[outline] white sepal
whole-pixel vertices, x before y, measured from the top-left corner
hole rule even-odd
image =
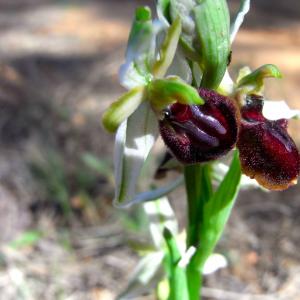
[[[222,80],[218,88],[218,92],[222,94],[222,95],[229,96],[233,94],[234,92],[235,86],[234,88],[234,83],[228,71],[227,69]]]
[[[178,264],[180,266],[178,267],[184,268],[188,265],[191,259],[195,253],[196,252],[196,248],[193,246],[192,246],[188,248],[186,252],[184,252]]]
[[[193,35],[195,32],[195,22],[193,16],[193,9],[197,4],[195,0],[180,0],[182,1],[174,0],[170,0],[170,12],[171,18],[174,20],[178,15],[180,18],[182,23],[183,31],[186,35],[187,34]]]
[[[121,65],[121,66],[119,70],[119,77],[120,83],[123,87],[127,89],[131,89],[142,85],[146,85],[147,81],[150,76],[149,74],[143,74],[138,71],[133,61],[129,61]]]
[[[169,23],[167,19],[164,14],[163,9],[164,11],[165,7],[168,7],[169,3],[168,4],[169,0],[158,0],[157,2],[156,9],[157,15],[159,20],[162,22],[165,27],[169,27],[170,24]]]
[[[290,109],[286,102],[282,100],[283,101],[273,101],[265,100],[264,103],[263,109],[263,113],[264,117],[270,120],[287,119],[296,119],[300,118],[300,110],[296,110]]]
[[[166,76],[177,76],[179,77],[186,82],[186,83],[191,84],[192,80],[192,73],[189,65],[182,52],[181,52],[179,48],[176,53],[173,61],[167,72]]]
[[[118,205],[119,207],[126,208],[131,206],[135,204],[151,201],[156,200],[164,196],[165,196],[184,183],[184,180],[183,176],[179,176],[179,177],[168,184],[159,188],[153,189],[151,189],[147,191],[136,194],[130,202]]]
[[[218,185],[222,180],[228,171],[229,170],[229,166],[224,163],[220,162],[218,162],[212,165],[214,170],[213,174],[214,174],[213,178]],[[252,179],[245,175],[242,175],[240,185],[241,189],[244,190],[252,188],[258,188],[262,189],[262,188],[257,182],[255,179]]]
[[[166,227],[171,231],[174,236],[176,236],[178,231],[178,226],[177,221],[172,208],[167,198],[168,197],[162,197],[156,201],[148,202],[144,203],[143,205],[145,213],[149,216],[149,226],[151,235],[153,242],[157,249],[161,249],[164,245],[164,241],[163,232],[164,228]]]
[[[244,20],[245,15],[249,12],[250,8],[250,0],[241,0],[241,1],[238,13],[237,14],[234,21],[233,22],[230,29],[230,39],[231,43],[233,42],[239,29],[242,24]]]
[[[152,252],[148,254],[141,259],[136,267],[133,272],[133,274],[129,280],[128,286],[126,288],[116,299],[119,300],[123,300],[136,299],[144,293],[149,291],[149,289],[154,288],[159,280],[160,276],[158,276],[159,270],[161,266],[164,256],[165,255],[163,251],[159,251],[155,252]]]
[[[115,167],[115,182],[116,186],[114,204],[116,207],[127,205],[133,200],[136,194],[136,187],[139,176],[144,163],[150,151],[153,146],[158,135],[158,126],[156,117],[150,107],[149,102],[144,102],[139,107],[118,129],[115,142],[115,153],[114,157]]]
[[[211,255],[210,255],[206,261],[204,265],[203,272],[204,275],[208,275],[213,273],[222,268],[224,268],[228,266],[228,264],[227,260],[224,256],[220,254],[215,253]]]

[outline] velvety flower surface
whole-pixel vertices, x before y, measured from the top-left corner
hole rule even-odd
[[[159,123],[161,135],[165,143],[176,158],[183,163],[188,164],[203,162],[216,159],[225,154],[235,145],[238,135],[238,111],[234,103],[229,99],[213,91],[205,89],[200,89],[199,94],[206,102],[202,105],[183,105],[178,103],[171,105],[165,110],[163,119]]]
[[[265,118],[262,113],[263,105],[262,98],[255,96],[248,97],[246,105],[241,109],[241,126],[237,145],[239,150],[242,170],[245,174],[252,178],[256,179],[258,183],[268,189],[275,190],[282,190],[287,188],[291,185],[296,183],[300,168],[300,158],[298,150],[294,142],[287,132],[287,120],[283,119],[272,121]]]

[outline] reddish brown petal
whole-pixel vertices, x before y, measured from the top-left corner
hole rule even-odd
[[[250,177],[256,179],[258,183],[270,190],[283,190],[296,183],[300,168],[300,158],[298,150],[294,142],[287,132],[287,120],[283,120],[271,121],[265,118],[262,113],[263,103],[262,99],[256,96],[252,96],[248,98],[246,106],[242,110],[242,117],[240,133],[237,145],[239,149],[242,171]]]
[[[200,89],[199,94],[205,100],[205,104],[197,106],[193,105],[189,106],[176,103],[172,105],[165,110],[165,118],[159,122],[161,135],[165,143],[177,159],[183,163],[188,164],[203,162],[216,159],[225,154],[232,148],[236,142],[238,133],[238,112],[235,106],[231,100],[210,90],[204,89]]]

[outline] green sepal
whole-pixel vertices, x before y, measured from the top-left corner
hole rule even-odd
[[[166,79],[156,79],[149,83],[147,90],[147,98],[150,102],[155,111],[160,111],[170,104],[177,102],[182,104],[193,105],[193,104],[200,105],[204,103],[204,101],[199,95],[198,91],[194,88],[183,81],[178,77],[173,76]]]
[[[169,28],[167,32],[166,36],[160,50],[160,58],[155,63],[152,70],[152,75],[157,78],[162,78],[166,73],[172,62],[175,55],[182,27],[181,22],[179,18],[177,18]]]
[[[196,25],[196,29],[199,42],[199,50],[201,55],[201,59],[200,63],[203,70],[203,76],[201,86],[212,89],[216,89],[220,83],[225,73],[227,67],[229,54],[230,54],[230,20],[227,2],[224,0],[202,0],[194,9],[194,16]]]
[[[253,93],[261,94],[263,90],[264,84],[264,79],[267,78],[282,78],[282,75],[278,67],[272,64],[266,64],[255,70],[249,74],[245,76],[238,81],[237,87],[244,90],[246,94]]]
[[[121,123],[131,115],[138,107],[142,103],[144,99],[144,93],[145,89],[142,85],[141,87],[137,87],[132,89],[126,93],[121,96],[118,100],[111,104],[109,108],[105,111],[102,118],[102,122],[106,130],[110,132],[115,132]]]

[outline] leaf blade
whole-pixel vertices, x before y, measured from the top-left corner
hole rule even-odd
[[[216,191],[208,202],[204,206],[203,222],[201,228],[200,227],[201,244],[192,260],[192,264],[202,271],[205,262],[213,250],[221,236],[237,196],[241,177],[241,171],[238,153],[238,151],[236,150],[228,172]]]

